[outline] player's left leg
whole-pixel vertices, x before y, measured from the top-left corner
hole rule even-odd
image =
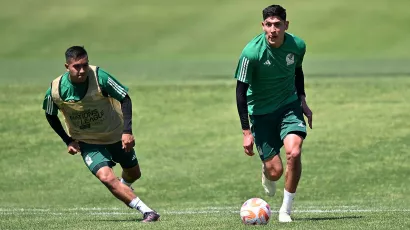
[[[120,164],[123,170],[122,173],[122,178],[120,178],[121,182],[129,187],[131,187],[132,183],[133,183],[141,177],[141,173],[140,169],[136,155],[135,150],[133,149],[129,152],[125,152],[125,151],[122,147],[121,141],[116,143],[112,144],[106,146],[107,150],[111,153],[114,161]]]
[[[301,158],[301,154],[303,139],[302,137],[293,133],[289,133],[284,140],[284,146],[286,154],[287,164],[286,162],[285,181],[285,185],[283,201],[282,205],[279,211],[279,222],[291,222],[292,220],[290,216],[294,199],[299,181],[301,176],[302,168]]]
[[[122,176],[120,179],[121,183],[125,184],[133,190],[134,190],[131,185],[137,180],[141,177],[141,173],[139,165],[138,164],[134,166],[129,168],[122,167],[123,171],[122,172]]]
[[[282,138],[286,155],[285,185],[283,203],[279,211],[279,222],[291,222],[292,220],[290,216],[294,199],[299,181],[301,176],[302,169],[301,156],[303,142],[307,135],[305,122],[303,118],[303,114],[300,105],[299,101],[292,103],[285,108],[282,119],[281,138]]]
[[[285,176],[285,189],[290,193],[295,193],[299,182],[302,170],[301,155],[302,150],[303,138],[296,132],[287,135],[284,141],[284,147],[285,149],[287,162]]]
[[[114,161],[119,163],[123,169],[122,174],[121,182],[131,188],[131,184],[137,180],[141,177],[141,173],[137,158],[133,148],[130,152],[126,152],[122,147],[121,141],[116,143],[106,146],[107,150],[111,153]],[[142,213],[144,217],[143,222],[150,222],[159,220],[160,216],[157,212],[148,207],[139,197],[137,197],[131,201],[129,205],[132,208],[134,208]]]

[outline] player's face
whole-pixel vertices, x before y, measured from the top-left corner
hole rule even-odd
[[[270,46],[277,48],[278,47],[283,43],[285,32],[288,28],[289,22],[287,21],[282,20],[278,17],[276,16],[272,16],[274,17],[269,17],[265,19],[262,23],[263,30],[264,30],[266,35],[265,35],[268,42]]]
[[[69,72],[71,81],[74,82],[79,83],[83,82],[87,79],[87,75],[89,68],[89,63],[88,58],[86,55],[85,57],[78,59],[70,59],[65,65],[65,66]]]

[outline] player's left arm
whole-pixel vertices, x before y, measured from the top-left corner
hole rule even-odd
[[[304,75],[303,70],[301,65],[300,67],[296,67],[295,72],[295,83],[296,91],[298,96],[301,100],[305,100],[306,95],[305,91],[304,80]]]
[[[305,53],[306,53],[306,46],[303,42],[301,45],[301,52],[299,56],[299,58],[296,62],[295,73],[295,86],[298,97],[303,101],[304,100],[306,96],[304,84],[304,75],[302,65]]]
[[[100,86],[104,94],[117,100],[121,103],[121,108],[123,116],[124,123],[122,140],[125,151],[131,151],[135,144],[132,129],[132,104],[131,99],[128,93],[128,88],[121,84],[116,78],[100,68],[98,70],[98,78]]]
[[[302,52],[299,59],[296,64],[295,73],[295,86],[297,94],[300,100],[301,100],[303,112],[308,119],[308,123],[310,128],[312,129],[312,117],[313,113],[312,112],[307,104],[306,99],[305,87],[304,80],[304,75],[303,71],[302,64],[306,50],[306,46],[304,46],[302,50]]]

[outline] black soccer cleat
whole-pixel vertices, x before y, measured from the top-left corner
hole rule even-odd
[[[153,211],[149,212],[144,213],[142,222],[146,223],[151,222],[159,221],[160,220],[160,216],[157,212]]]

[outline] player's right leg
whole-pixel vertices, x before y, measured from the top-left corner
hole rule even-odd
[[[158,221],[160,217],[158,213],[149,208],[140,198],[136,196],[130,187],[120,182],[115,175],[112,168],[106,166],[101,168],[97,171],[96,176],[110,191],[114,196],[125,203],[126,205],[139,211],[143,214],[143,218],[142,222],[151,222]]]
[[[99,168],[95,175],[109,190],[114,196],[123,202],[127,205],[129,205],[131,201],[135,199],[137,197],[136,196],[130,188],[119,181],[115,175],[113,169],[107,166],[106,166]]]
[[[274,118],[273,114],[267,114],[265,115],[250,115],[251,125],[252,123],[251,129],[255,140],[255,144],[259,153],[260,158],[262,161],[262,186],[265,192],[269,196],[274,196],[276,192],[276,181],[279,180],[283,172],[283,168],[280,156],[279,155],[279,150],[282,144],[280,138],[280,132],[278,131],[276,122]]]
[[[117,142],[117,143],[106,145],[106,149],[111,153],[113,160],[119,163],[123,169],[122,173],[122,177],[119,181],[123,184],[134,190],[130,185],[141,177],[141,173],[138,161],[136,155],[135,150],[133,149],[127,153],[122,147],[122,142]],[[129,204],[129,206],[136,209],[142,213],[144,217],[143,222],[151,222],[159,220],[160,216],[158,213],[150,208],[136,196]]]
[[[114,173],[112,167],[116,165],[112,160],[111,153],[107,150],[105,145],[96,145],[88,144],[80,142],[81,154],[85,163],[89,169],[109,190],[113,195],[124,203],[124,204],[141,212],[144,216],[143,222],[150,222],[159,220],[159,215],[147,207],[134,193],[130,187],[120,182]]]
[[[266,194],[269,196],[274,196],[276,192],[276,181],[280,179],[283,173],[283,168],[282,161],[279,154],[277,154],[272,157],[263,161],[262,168],[262,185],[264,189]]]
[[[81,154],[86,165],[93,174],[107,187],[114,196],[123,202],[127,205],[129,204],[131,200],[135,198],[135,196],[130,188],[120,182],[115,175],[112,169],[116,164],[112,159],[112,157],[109,151],[107,151],[104,145],[91,144],[80,142]]]

